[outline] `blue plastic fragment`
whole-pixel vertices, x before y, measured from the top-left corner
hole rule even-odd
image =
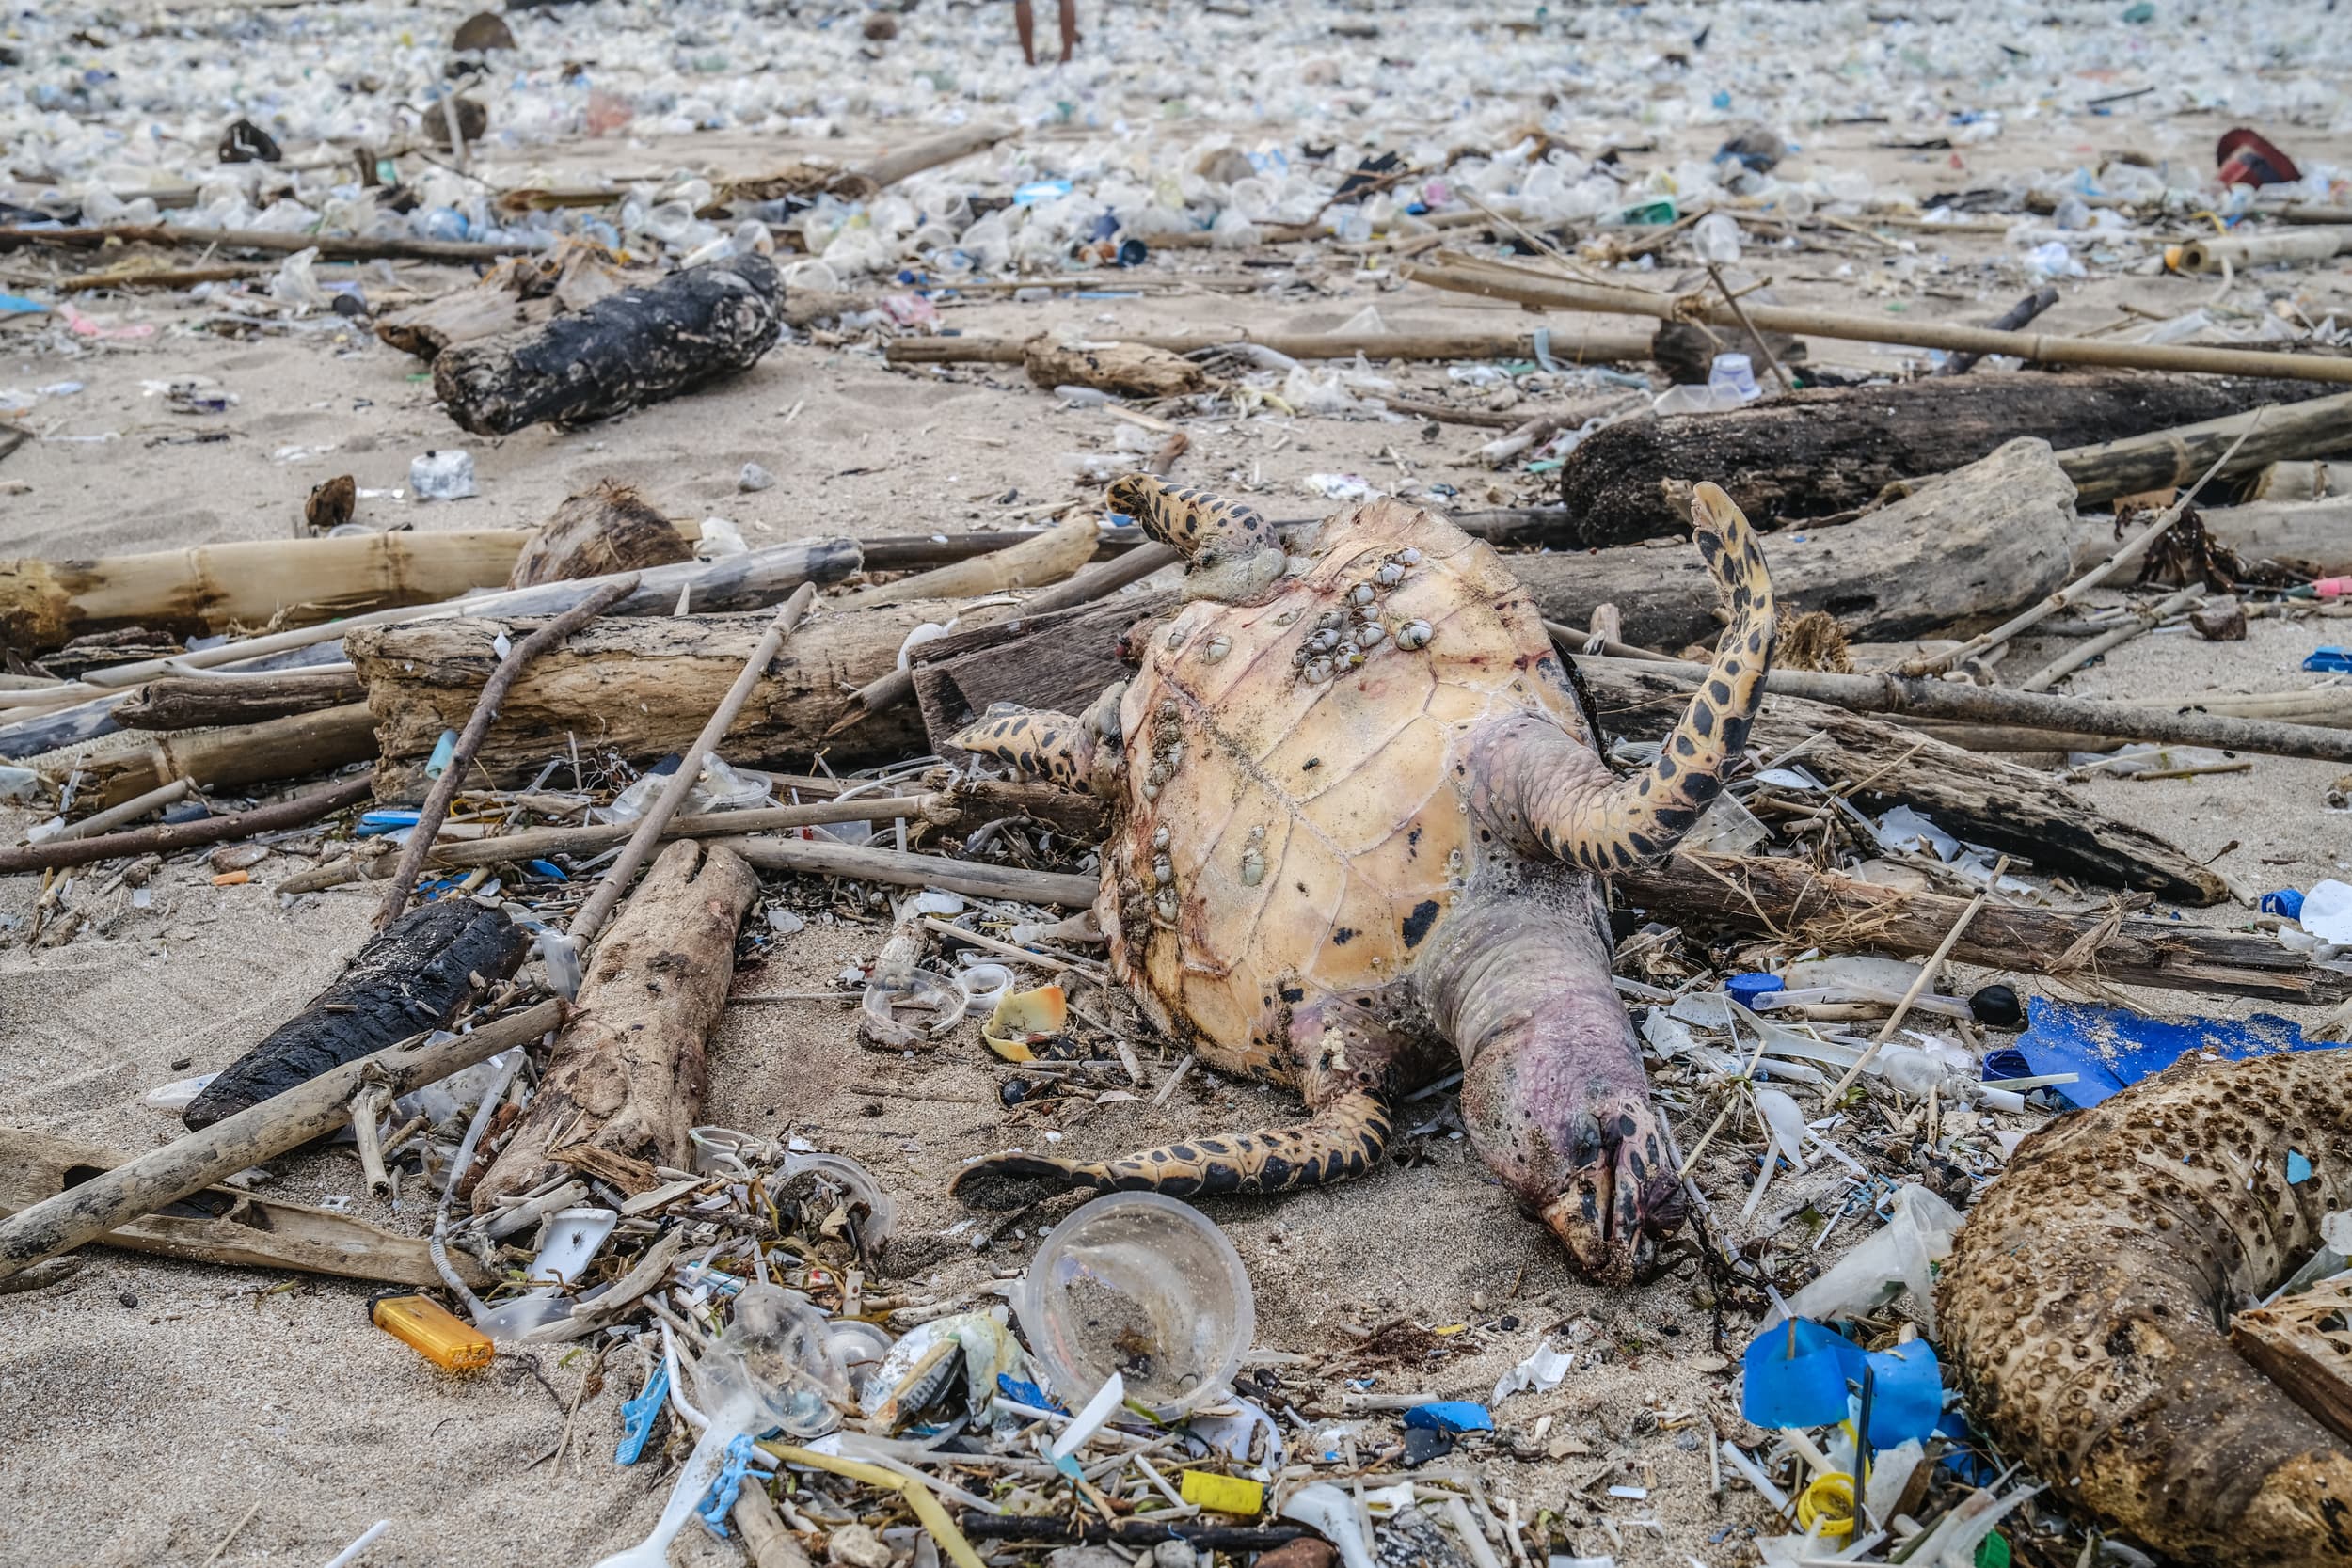
[[[616,1449],[616,1464],[632,1466],[641,1457],[669,1390],[669,1375],[666,1364],[657,1364],[643,1391],[636,1397],[624,1402],[621,1407],[624,1423],[622,1437]]]
[[[1753,1011],[1759,997],[1786,989],[1784,980],[1780,976],[1759,972],[1735,974],[1726,981],[1725,989],[1731,1000]]]
[[[545,860],[532,860],[526,863],[526,868],[535,875],[562,881],[568,881],[569,878],[563,870],[552,863]]]
[[[0,292],[0,314],[24,314],[47,313],[49,307],[29,297]]]
[[[1933,1433],[1944,1407],[1941,1368],[1931,1345],[1917,1339],[1883,1352],[1866,1352],[1820,1323],[1797,1318],[1766,1329],[1743,1353],[1742,1415],[1759,1427],[1819,1427],[1850,1418],[1849,1388],[1858,1387],[1867,1368],[1874,1386],[1867,1441],[1873,1449],[1887,1449]]]
[[[2153,1075],[2191,1052],[2207,1052],[2232,1061],[2280,1052],[2330,1048],[2324,1042],[2306,1040],[2298,1024],[2275,1015],[2257,1013],[2241,1020],[2199,1019],[2177,1022],[2150,1018],[2124,1008],[2100,1007],[2035,997],[2028,999],[2028,1027],[2016,1043],[2036,1075],[2074,1072],[2078,1081],[2055,1087],[2071,1105],[2086,1109],[2141,1078]]]
[[[2298,1150],[2289,1149],[2286,1160],[2286,1179],[2291,1185],[2298,1185],[2312,1179],[2313,1167],[2310,1159]]]
[[[421,814],[415,810],[388,809],[365,812],[360,817],[357,831],[357,837],[370,837],[391,833],[415,826],[420,819]]]
[[[1818,1427],[1844,1420],[1848,1413],[1848,1383],[1842,1353],[1854,1348],[1822,1324],[1794,1318],[1767,1329],[1743,1352],[1742,1414],[1752,1424],[1768,1429]]]
[[[1014,1378],[1005,1373],[999,1373],[997,1379],[998,1391],[1011,1402],[1032,1409],[1042,1409],[1068,1416],[1067,1408],[1050,1396],[1036,1383]]]
[[[2292,920],[2299,920],[2305,895],[2301,891],[2290,888],[2264,894],[2259,901],[2259,910],[2262,913],[2277,915]]]
[[[1012,194],[1012,201],[1016,206],[1026,207],[1041,201],[1069,195],[1073,189],[1073,182],[1066,179],[1048,179],[1029,182],[1017,187]]]
[[[727,1539],[730,1533],[724,1521],[738,1499],[746,1472],[756,1450],[749,1434],[738,1433],[728,1443],[722,1470],[705,1502],[696,1510],[705,1527],[721,1539]]]
[[[2328,673],[2352,673],[2352,650],[2339,645],[2321,645],[2302,662],[2302,669],[2308,672]]]
[[[2013,1048],[2005,1047],[1990,1051],[1983,1059],[1981,1077],[1983,1082],[1994,1083],[2009,1079],[2032,1076],[2033,1069],[2022,1053]]]
[[[1464,1400],[1429,1402],[1413,1408],[1405,1413],[1404,1425],[1408,1428],[1423,1428],[1454,1434],[1495,1430],[1493,1419],[1486,1406]]]
[[[453,759],[458,735],[454,729],[445,729],[438,738],[425,765],[425,774],[428,779],[437,779],[447,768]]]

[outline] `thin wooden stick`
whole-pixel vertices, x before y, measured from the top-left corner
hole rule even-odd
[[[2053,364],[2087,364],[2352,384],[2352,360],[2310,355],[2182,345],[2123,343],[2034,332],[2019,332],[1805,309],[1758,306],[1750,312],[1756,327],[1798,335],[1999,355]],[[1692,319],[1729,326],[1738,322],[1730,308],[1694,296],[1680,297],[1569,282],[1529,269],[1448,253],[1432,264],[1408,264],[1400,270],[1406,278],[1448,290],[1551,309],[1648,316],[1660,320]]]
[[[2123,625],[2077,644],[2020,683],[2017,689],[2028,692],[2045,691],[2070,673],[2147,631],[2196,602],[2206,590],[2201,581],[2177,592],[2155,606],[2130,618]]]
[[[1864,1072],[1906,1017],[1911,1007],[1931,987],[1947,958],[1974,918],[1990,899],[2010,863],[2008,855],[1997,859],[1984,890],[1976,895],[1961,914],[1894,1008],[1867,1048],[1827,1094],[1823,1103],[1833,1106]]]
[[[407,1093],[513,1047],[529,1044],[561,1024],[567,1009],[563,1002],[548,1001],[462,1034],[435,1039],[424,1034],[340,1067],[0,1220],[0,1280],[44,1259],[72,1250],[248,1167],[282,1154],[332,1131],[348,1117],[351,1098],[371,1072],[380,1074],[396,1095]]]
[[[514,645],[490,674],[443,770],[436,780],[405,841],[373,925],[381,930],[405,911],[414,884],[470,764],[512,687],[537,656],[557,645],[637,589],[639,578],[633,574],[603,585],[588,599],[555,617]]]
[[[668,784],[641,819],[617,859],[566,929],[569,939],[583,948],[590,943],[698,781],[703,765],[742,710],[756,685],[815,598],[816,585],[805,582],[780,609],[736,679],[681,760]]]
[[[1724,280],[1719,264],[1710,262],[1708,266],[1708,273],[1724,300],[1786,392],[1794,392],[1797,388],[1794,380],[1773,354],[1761,332],[1756,328],[1738,296],[1731,290]]]
[[[2096,566],[2011,619],[1944,653],[1913,658],[1899,667],[1899,673],[1914,676],[1935,674],[2007,641],[2054,614],[2075,604],[2083,594],[2137,559],[2178,522],[2205,483],[2212,480],[2258,429],[2270,405],[2258,409],[2227,451],[2191,486],[2145,529],[2122,544]]]
[[[262,1502],[258,1497],[248,1508],[198,1568],[210,1568],[217,1561],[258,1512]]]
[[[363,773],[298,797],[247,812],[90,837],[0,848],[0,876],[89,863],[99,861],[177,850],[304,825],[369,798],[373,791],[373,778]]]

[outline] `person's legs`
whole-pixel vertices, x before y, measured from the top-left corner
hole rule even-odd
[[[1015,16],[1018,37],[1026,63],[1032,67],[1037,63],[1034,47],[1035,21],[1031,0],[1015,0]],[[1072,0],[1062,0],[1066,17]]]
[[[1070,62],[1078,36],[1074,0],[1058,0],[1058,17],[1061,40],[1061,60],[1065,63]]]

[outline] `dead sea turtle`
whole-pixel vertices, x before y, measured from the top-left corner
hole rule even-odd
[[[1594,751],[1570,680],[1532,601],[1493,551],[1432,511],[1384,499],[1335,515],[1289,552],[1258,514],[1196,490],[1133,474],[1111,485],[1110,503],[1191,560],[1183,610],[1149,633],[1139,673],[1078,718],[1041,711],[995,710],[957,736],[957,745],[1115,802],[1097,907],[1117,973],[1151,1017],[1218,1070],[1296,1086],[1312,1115],[1281,1130],[1206,1136],[1103,1163],[999,1153],[965,1168],[953,1190],[978,1207],[1009,1207],[1062,1187],[1157,1190],[1176,1196],[1277,1191],[1359,1175],[1377,1160],[1390,1134],[1389,1101],[1462,1066],[1462,1114],[1480,1156],[1593,1276],[1625,1280],[1643,1271],[1680,1216],[1677,1176],[1651,1103],[1634,1029],[1612,985],[1606,909],[1595,876],[1662,856],[1717,794],[1759,701],[1773,636],[1772,594],[1760,548],[1724,493],[1701,483],[1692,505],[1697,542],[1728,602],[1729,624],[1703,689],[1647,771],[1619,779]]]

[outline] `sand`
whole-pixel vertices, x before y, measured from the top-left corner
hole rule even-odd
[[[293,535],[308,488],[335,472],[389,491],[419,451],[461,443],[474,452],[483,496],[446,507],[362,499],[360,519],[434,529],[532,526],[567,494],[608,476],[636,483],[677,516],[727,515],[755,543],[837,532],[891,534],[974,528],[1076,493],[1066,455],[1110,449],[1119,426],[1101,410],[1065,409],[1006,367],[891,372],[866,348],[788,345],[725,387],[585,431],[465,440],[436,410],[415,362],[349,328],[238,341],[172,330],[206,312],[179,296],[93,307],[164,330],[67,361],[27,357],[0,325],[0,381],[87,383],[40,412],[46,436],[0,465],[0,554],[75,556]],[[615,1352],[561,1465],[545,1464],[590,1358],[565,1350],[505,1358],[482,1376],[443,1375],[366,1323],[366,1284],[163,1261],[94,1248],[63,1284],[0,1299],[0,1560],[28,1568],[199,1563],[250,1510],[222,1565],[321,1562],[378,1518],[393,1521],[368,1565],[586,1564],[645,1530],[669,1487],[668,1465],[613,1465],[618,1403],[642,1379],[634,1352]],[[1240,1247],[1255,1281],[1262,1348],[1313,1355],[1391,1318],[1471,1326],[1460,1353],[1375,1385],[1474,1398],[1549,1337],[1579,1352],[1562,1388],[1507,1401],[1498,1418],[1523,1431],[1549,1416],[1565,1457],[1487,1466],[1491,1491],[1563,1515],[1579,1548],[1633,1563],[1747,1563],[1769,1514],[1743,1487],[1710,1496],[1704,1431],[1738,1431],[1736,1378],[1717,1353],[1689,1270],[1644,1289],[1607,1291],[1576,1280],[1542,1229],[1518,1216],[1458,1136],[1439,1129],[1358,1183],[1283,1198],[1204,1204]],[[227,1063],[326,981],[361,939],[375,895],[351,890],[281,902],[268,888],[300,863],[265,862],[252,885],[216,889],[195,856],[167,870],[150,911],[119,910],[59,950],[0,948],[0,1121],[141,1151],[175,1131],[139,1099],[161,1083]],[[970,1037],[920,1060],[868,1053],[830,1003],[736,1006],[712,1041],[708,1120],[774,1136],[789,1131],[860,1160],[890,1187],[907,1232],[946,1232],[963,1216],[942,1191],[961,1160],[1001,1145],[992,1073]],[[1249,424],[1195,420],[1182,477],[1244,494],[1277,517],[1319,513],[1304,476],[1336,471],[1454,488],[1457,506],[1541,500],[1540,485],[1475,466],[1476,431],[1323,420]],[[1125,300],[951,306],[950,323],[972,333],[1233,326],[1326,330],[1373,304],[1393,329],[1524,329],[1523,312],[1360,274],[1335,254],[1246,295],[1191,290]],[[2260,758],[2251,772],[2167,783],[2093,782],[2085,800],[2160,832],[2258,891],[2344,873],[2352,834],[2321,800],[2331,765]],[[1882,251],[1750,253],[1785,302],[1984,320],[2026,291],[1993,236],[1952,243],[1950,271]],[[2243,644],[2153,635],[2071,681],[2075,693],[2173,699],[2308,684],[2296,664],[2332,624],[2258,621]],[[1965,162],[1872,147],[1883,126],[1818,128],[1808,152],[1931,190],[2087,159],[2151,133],[2123,114],[1968,150]],[[1115,1102],[1066,1122],[1062,1151],[1089,1155],[1290,1115],[1284,1097],[1195,1072],[1163,1108]],[[812,990],[881,946],[882,925],[818,921],[779,948],[743,990]],[[2210,294],[2212,283],[2137,277],[2074,286],[2048,329],[2089,329],[2127,302],[2170,315]],[[977,1254],[957,1237],[914,1287],[944,1293],[983,1289],[1019,1270],[1037,1240],[1034,1227]],[[797,150],[741,137],[675,136],[629,149],[639,166],[755,167]],[[333,1152],[281,1163],[273,1192],[315,1200],[358,1190],[354,1162]],[[242,400],[223,417],[167,415],[142,382],[215,376]],[[734,1563],[739,1551],[690,1528],[673,1561]],[[2352,302],[2344,262],[2304,274],[2323,309]],[[1241,275],[1232,259],[1193,252],[1146,276]],[[1901,355],[1822,341],[1822,362],[1892,369]],[[425,293],[461,281],[453,270],[401,266],[398,284]],[[0,916],[26,915],[37,882],[0,879]],[[412,1227],[423,1217],[414,1196],[395,1213],[359,1200],[355,1212]],[[2192,146],[2228,123],[2217,117],[2167,123]],[[2151,1006],[2243,1012],[2226,1001],[2148,996]],[[2352,138],[2310,133],[2297,146],[2343,159]],[[776,475],[772,490],[738,494],[744,461]],[[1445,367],[1413,367],[1406,391],[1445,389]],[[870,125],[824,150],[846,157],[884,138]],[[2026,641],[2010,667],[2039,665],[2058,644]],[[1617,1481],[1650,1488],[1646,1502],[1602,1497]],[[2185,918],[2233,925],[2249,912],[2227,907]],[[1136,1039],[1155,1078],[1173,1053]],[[375,267],[322,271],[383,286]]]

